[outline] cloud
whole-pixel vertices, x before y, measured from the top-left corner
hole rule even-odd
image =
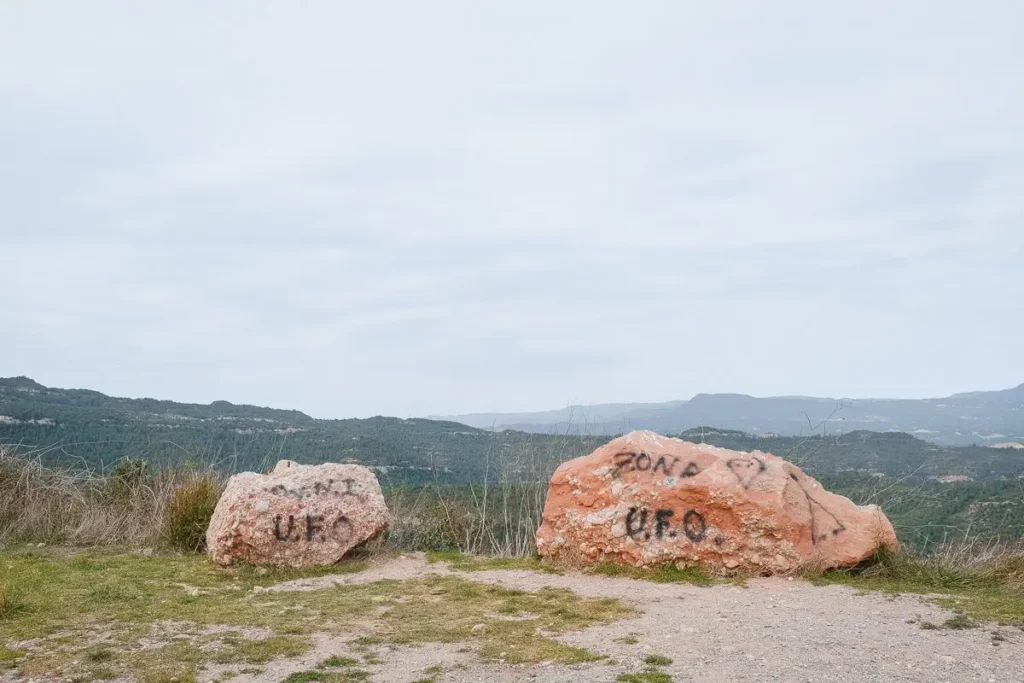
[[[500,8],[453,2],[358,6],[313,1],[287,5],[13,2],[0,11],[0,307],[16,333],[0,339],[0,374],[30,374],[44,382],[182,399],[250,401],[335,416],[558,407],[568,402],[682,399],[699,391],[852,395],[927,395],[1020,383],[1024,238],[1024,92],[1019,4],[849,3],[685,7],[675,3],[520,3]]]

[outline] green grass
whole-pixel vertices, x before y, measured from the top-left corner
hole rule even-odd
[[[502,570],[524,570],[539,571],[556,574],[562,574],[562,570],[544,562],[538,557],[492,557],[471,555],[455,551],[433,551],[426,554],[429,563],[446,562],[451,569],[462,571]]]
[[[312,646],[307,638],[291,636],[272,636],[267,638],[253,640],[240,638],[224,638],[221,642],[231,647],[228,651],[214,656],[214,661],[221,663],[228,663],[241,662],[255,664],[262,664],[281,657],[285,658],[299,656],[308,650]]]
[[[0,622],[10,619],[25,609],[25,605],[21,597],[20,589],[17,583],[9,577],[0,576]]]
[[[118,673],[113,669],[106,667],[98,667],[100,668],[95,668],[90,671],[90,676],[91,680],[97,681],[114,680],[118,678]]]
[[[639,639],[633,635],[630,635],[621,637],[615,639],[615,642],[628,645],[634,645],[639,643]]]
[[[455,551],[427,552],[428,562],[446,562],[452,569],[464,571],[515,569],[538,571],[557,574],[564,574],[564,568],[542,561],[538,556],[514,558],[474,556]],[[584,570],[589,573],[603,576],[639,579],[662,583],[688,583],[698,585],[713,585],[717,580],[696,567],[680,568],[670,564],[647,568],[632,567],[615,563],[604,563]]]
[[[107,662],[114,659],[115,655],[109,648],[89,648],[85,654],[85,659],[90,662],[95,663]]]
[[[2,643],[0,643],[0,672],[9,669],[15,668],[19,659],[20,659],[27,653],[22,650],[10,649]]]
[[[951,609],[962,615],[963,621],[953,618],[954,625],[942,628],[966,628],[962,624],[978,621],[994,621],[1001,624],[1024,624],[1024,588],[1020,581],[1019,558],[1011,558],[1006,562],[992,567],[971,569],[954,566],[936,559],[922,558],[905,553],[882,551],[862,567],[851,570],[832,570],[805,578],[817,584],[840,584],[867,591],[878,591],[896,594],[906,593],[927,595],[931,601],[942,607]]]
[[[925,621],[920,622],[920,628],[924,630],[966,630],[980,627],[981,624],[962,614],[959,614],[952,617],[941,624],[937,624],[933,622]]]
[[[952,630],[963,630],[976,628],[980,625],[975,621],[963,614],[959,614],[946,620],[943,625],[944,628]]]
[[[209,662],[259,664],[308,652],[311,633],[347,634],[356,620],[365,633],[349,642],[353,650],[372,658],[369,648],[379,644],[473,643],[484,658],[520,664],[548,660],[570,663],[593,661],[601,656],[546,637],[629,616],[633,611],[615,599],[582,598],[569,590],[546,588],[530,593],[451,576],[339,586],[317,591],[253,593],[252,587],[338,571],[338,567],[297,570],[239,568],[219,569],[197,555],[142,556],[103,551],[71,552],[48,549],[25,552],[0,551],[0,585],[19,584],[19,607],[0,621],[0,643],[60,636],[65,650],[41,645],[23,653],[0,649],[0,662],[17,667],[24,677],[67,677],[69,662],[76,657],[146,683],[185,682]],[[236,632],[208,631],[212,625],[265,628],[271,635],[249,639]],[[90,642],[90,629],[98,623],[112,635],[101,647]],[[353,680],[355,669],[343,672],[315,671],[324,681]],[[157,622],[176,622],[174,635],[187,635],[187,641],[153,632]],[[324,661],[324,667],[353,667],[357,660],[339,657]],[[153,648],[137,647],[141,638],[165,640]],[[487,628],[473,632],[473,626],[483,623]]]
[[[282,683],[308,683],[324,681],[326,675],[330,675],[321,672],[309,671],[303,672],[295,672],[283,679]]]
[[[680,568],[670,564],[664,564],[656,567],[644,568],[611,563],[601,563],[587,570],[591,573],[602,576],[638,579],[661,583],[686,583],[704,586],[715,584],[717,580],[698,568],[694,567],[686,567]]]
[[[206,532],[215,508],[221,494],[221,485],[213,473],[183,483],[172,494],[165,513],[163,536],[164,543],[174,549],[187,552],[196,552],[204,549]]]
[[[654,666],[667,666],[673,663],[673,659],[657,654],[651,654],[645,657],[644,662],[649,665]]]
[[[370,680],[370,673],[362,670],[348,670],[350,671],[340,672],[307,671],[294,673],[283,679],[282,683],[355,683]]]
[[[639,673],[627,673],[621,674],[616,678],[617,683],[672,683],[672,677],[663,672],[654,670],[647,670]]]
[[[348,657],[335,655],[321,662],[317,665],[317,669],[332,668],[356,667],[359,664],[358,660]]]
[[[384,643],[382,638],[375,636],[367,636],[363,635],[356,638],[349,644],[356,649],[363,649]]]

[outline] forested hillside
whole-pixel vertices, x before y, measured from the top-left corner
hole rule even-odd
[[[301,462],[352,461],[374,467],[385,486],[413,486],[427,483],[468,484],[490,481],[544,481],[559,462],[587,453],[608,440],[607,436],[551,435],[482,430],[452,422],[382,417],[366,419],[316,420],[300,412],[218,402],[206,406],[148,399],[113,398],[94,391],[47,388],[27,378],[0,379],[0,444],[16,444],[22,453],[39,455],[48,464],[73,464],[105,471],[124,458],[144,459],[154,466],[198,461],[228,472],[263,469],[284,457]],[[933,541],[956,529],[971,527],[976,535],[1024,533],[1024,505],[1021,493],[1024,458],[1023,450],[976,447],[944,447],[900,433],[854,432],[837,437],[760,437],[737,431],[703,428],[677,434],[682,438],[742,450],[766,450],[793,461],[831,488],[860,502],[880,502],[906,536]]]
[[[402,482],[441,477],[455,481],[477,481],[502,458],[529,452],[560,460],[590,451],[609,437],[605,436],[527,434],[510,430],[494,432],[443,421],[378,417],[366,419],[316,420],[300,412],[218,402],[207,405],[185,404],[158,400],[113,398],[94,391],[47,388],[27,378],[0,379],[0,441],[38,450],[50,463],[74,458],[91,467],[104,468],[125,457],[145,458],[155,462],[197,459],[231,470],[257,468],[283,457],[309,463],[346,459],[378,467]],[[680,438],[742,450],[766,450],[801,464],[818,477],[851,472],[926,480],[942,477],[960,477],[978,481],[1013,479],[1024,473],[1024,451],[981,447],[942,447],[902,433],[858,431],[838,436],[786,437],[764,438],[732,430],[701,428],[679,433]]]
[[[38,452],[48,463],[72,461],[101,470],[126,457],[146,459],[152,463],[198,461],[229,471],[260,469],[285,457],[301,462],[350,461],[368,465],[398,484],[440,480],[459,482],[479,481],[502,457],[531,452],[531,456],[556,458],[568,447],[567,458],[592,449],[605,438],[562,438],[513,432],[495,433],[443,421],[378,417],[366,419],[316,420],[298,411],[278,410],[218,401],[208,405],[185,404],[149,399],[117,399],[94,391],[47,388],[27,378],[0,379],[0,443],[19,444],[22,449]]]

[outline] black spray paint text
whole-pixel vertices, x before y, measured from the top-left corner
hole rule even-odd
[[[346,516],[341,515],[331,524],[327,523],[324,515],[307,515],[302,516],[290,515],[276,515],[274,519],[274,534],[277,541],[285,542],[290,541],[322,542],[331,538],[340,541],[346,541],[352,534],[352,525]]]
[[[675,538],[681,533],[692,542],[696,543],[701,541],[705,538],[707,525],[704,516],[692,509],[686,511],[681,517],[681,526],[672,526],[672,519],[677,516],[673,509],[655,509],[652,516],[647,508],[630,507],[625,520],[626,534],[634,540],[648,540],[653,536],[659,539],[667,537]]]
[[[621,474],[636,471],[650,471],[654,473],[661,472],[668,476],[677,476],[676,473],[682,462],[679,457],[668,455],[652,456],[645,452],[638,453],[626,451],[617,453],[613,458],[614,469],[611,476],[618,478]],[[678,476],[688,478],[699,474],[700,470],[696,462],[690,462],[679,470]]]

